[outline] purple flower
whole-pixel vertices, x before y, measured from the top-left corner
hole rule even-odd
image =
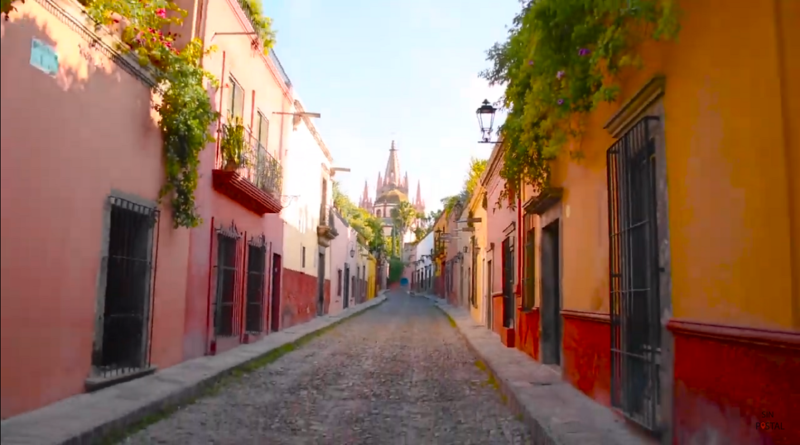
[[[589,55],[590,51],[589,49],[585,48],[580,48],[578,52],[579,56],[585,56]]]
[[[564,71],[558,71],[556,75],[557,80],[558,79],[561,79],[564,75],[565,74]]]
[[[558,99],[557,104],[559,105],[563,105],[564,103],[564,99]]]

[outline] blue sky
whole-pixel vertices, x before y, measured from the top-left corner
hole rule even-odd
[[[272,18],[277,34],[276,51],[307,111],[321,113],[315,124],[333,154],[336,166],[352,168],[351,173],[339,173],[336,178],[356,203],[367,179],[372,200],[378,172],[384,170],[391,141],[396,139],[402,170],[408,171],[412,198],[419,178],[428,211],[441,207],[440,198],[459,192],[471,157],[488,158],[492,145],[476,143],[480,136],[475,110],[485,97],[494,102],[502,93],[501,89],[489,87],[477,74],[488,66],[484,53],[494,42],[505,39],[507,26],[520,7],[517,0],[360,0],[263,0],[265,14]]]

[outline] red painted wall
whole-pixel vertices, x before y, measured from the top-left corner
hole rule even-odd
[[[317,311],[317,277],[286,268],[284,270],[282,287],[283,291],[281,309],[281,328],[285,329],[298,324],[306,322],[316,317]]]
[[[516,347],[535,359],[539,360],[540,318],[539,308],[534,308],[533,310],[525,312],[518,308],[517,311],[517,328],[515,333],[516,337]]]
[[[606,406],[610,406],[610,358],[610,322],[608,314],[572,311],[563,310],[563,316],[562,361],[563,377],[574,386],[596,401]]]
[[[724,327],[694,323],[677,323],[671,320],[669,327],[673,330],[675,355],[674,368],[674,418],[675,443],[710,443],[715,438],[715,443],[792,445],[800,443],[800,333]],[[765,431],[757,429],[757,422],[777,422],[784,429]],[[767,418],[764,412],[771,412],[775,416]]]
[[[501,333],[501,329],[503,328],[503,323],[502,312],[503,300],[502,295],[493,295],[491,300],[492,304],[492,328],[494,332]]]
[[[324,298],[323,313],[328,315],[331,301],[331,280],[326,278],[323,285],[324,287]]]

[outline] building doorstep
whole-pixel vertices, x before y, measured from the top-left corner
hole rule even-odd
[[[501,346],[500,336],[474,321],[467,310],[452,306],[438,298],[425,295],[440,309],[452,318],[468,345],[479,358],[497,382],[501,393],[506,397],[513,412],[521,417],[531,430],[534,444],[581,445],[597,444],[620,445],[652,445],[658,442],[636,430],[611,410],[593,401],[563,379],[553,367],[539,363],[521,351]]]
[[[229,373],[285,345],[293,343],[306,336],[352,316],[385,301],[386,295],[380,295],[361,304],[350,307],[334,315],[326,315],[288,329],[267,335],[262,339],[253,343],[240,346],[215,356],[207,356],[189,360],[147,376],[90,393],[80,394],[33,411],[4,420],[0,424],[0,441],[4,445],[49,445],[94,443],[111,433],[125,430],[148,416],[192,400]]]

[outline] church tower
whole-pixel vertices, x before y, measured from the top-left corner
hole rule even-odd
[[[418,180],[416,196],[413,202],[409,199],[409,181],[407,172],[401,173],[398,150],[393,140],[389,150],[389,156],[383,174],[379,171],[375,192],[375,200],[371,203],[366,182],[359,206],[366,210],[383,221],[385,234],[390,234],[392,225],[392,210],[402,202],[411,202],[416,210],[424,214],[425,210],[425,204],[421,197],[421,186]],[[408,233],[404,235],[406,242],[414,240],[413,230],[420,224],[419,220],[413,224]]]

